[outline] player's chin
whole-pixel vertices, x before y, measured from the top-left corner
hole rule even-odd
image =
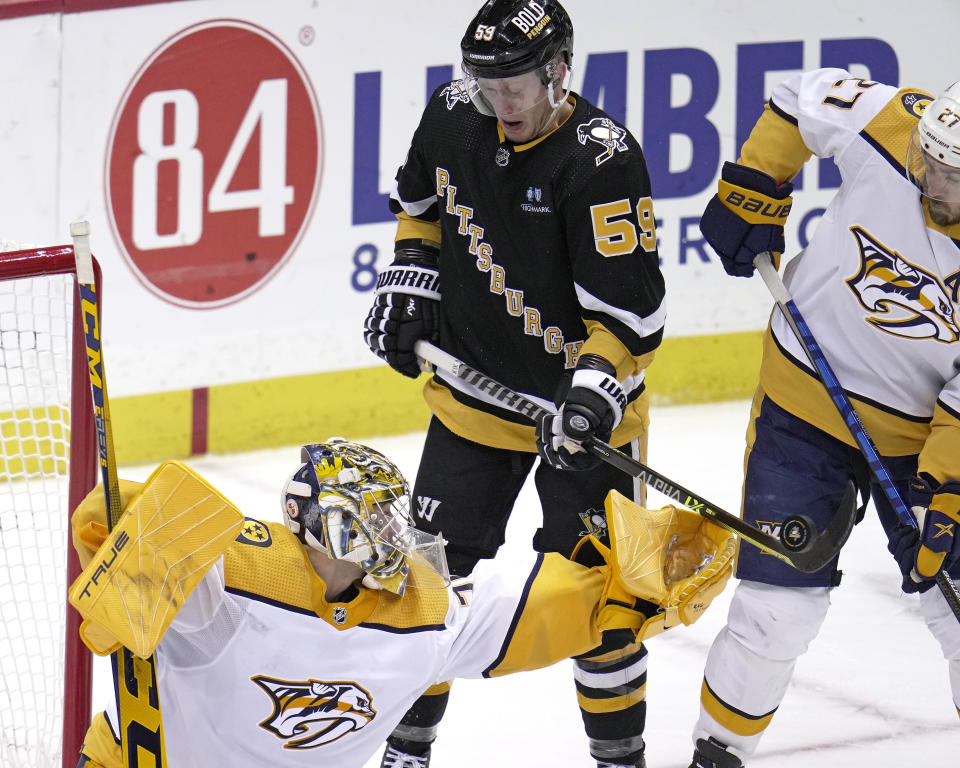
[[[960,204],[950,204],[937,201],[930,201],[929,208],[930,217],[938,226],[951,226],[960,223]]]

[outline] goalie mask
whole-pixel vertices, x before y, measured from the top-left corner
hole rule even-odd
[[[475,107],[483,114],[498,117],[506,130],[508,123],[529,115],[525,141],[533,138],[549,126],[569,93],[573,38],[572,23],[562,6],[554,0],[489,0],[472,20],[461,42],[462,66],[465,76],[464,85]],[[507,129],[506,136],[513,139]]]
[[[403,595],[411,560],[439,573],[446,584],[449,580],[442,538],[416,529],[409,515],[410,490],[400,470],[382,454],[366,446],[339,438],[330,438],[324,443],[307,445],[301,448],[301,464],[284,485],[282,499],[284,523],[305,545],[323,552],[331,558],[356,563],[366,574],[362,582],[368,587],[382,589]]]
[[[960,222],[960,81],[947,88],[945,92],[926,107],[914,130],[907,151],[907,169],[911,179],[917,184],[927,199],[931,218],[938,224],[946,226]]]

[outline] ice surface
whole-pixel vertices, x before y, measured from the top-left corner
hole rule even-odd
[[[864,522],[855,529],[840,559],[844,577],[819,637],[800,660],[791,686],[750,767],[880,768],[923,765],[927,768],[954,768],[960,764],[960,726],[950,696],[945,663],[938,645],[925,628],[916,598],[899,592],[899,572],[884,546],[883,535],[871,507]],[[576,702],[570,661],[548,669],[494,680],[457,680],[433,753],[433,768],[541,767],[592,768]],[[656,470],[735,514],[738,510],[748,402],[653,409],[648,463]],[[674,629],[649,641],[647,741],[647,768],[687,768],[692,751],[690,732],[696,718],[704,660],[711,641],[724,622],[733,582],[696,625]],[[279,520],[279,487],[299,461],[299,446],[234,455],[209,455],[187,461],[249,516]],[[498,558],[510,563],[529,544],[540,514],[538,501],[529,484],[523,489]],[[384,438],[349,436],[383,450],[413,481],[423,434]],[[153,466],[122,468],[122,477],[145,479]],[[103,696],[103,664],[97,670],[98,696]],[[328,434],[304,435],[305,441],[323,440]],[[647,505],[658,506],[665,500],[651,496]],[[364,768],[379,767],[379,753]]]

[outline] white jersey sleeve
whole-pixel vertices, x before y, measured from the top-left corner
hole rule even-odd
[[[222,556],[214,566],[210,568],[204,577],[194,590],[171,624],[171,630],[181,633],[193,632],[206,627],[215,616],[223,603],[225,585]]]
[[[898,91],[894,87],[855,77],[845,70],[836,68],[826,68],[803,73],[787,79],[774,88],[771,98],[772,107],[797,125],[806,146],[820,157],[839,157],[867,124]]]

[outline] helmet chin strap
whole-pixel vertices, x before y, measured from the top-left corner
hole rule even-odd
[[[552,108],[551,112],[547,115],[537,132],[535,138],[543,135],[556,127],[557,115],[566,102],[570,91],[569,84],[571,70],[567,69],[561,86],[562,92],[558,99],[555,94],[554,82],[550,81],[546,86],[548,100]]]

